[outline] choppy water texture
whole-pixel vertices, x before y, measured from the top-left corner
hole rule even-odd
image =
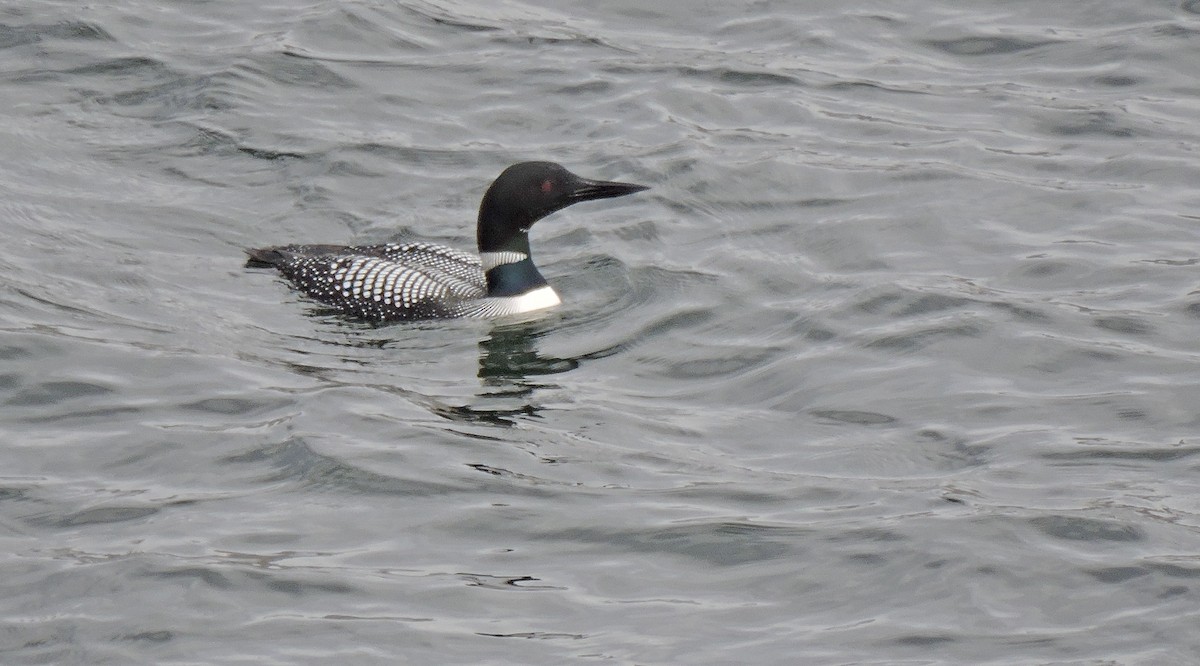
[[[11,2],[0,7],[0,419],[0,664],[587,663],[674,664],[1179,664],[1200,662],[1200,245],[1200,2],[567,2],[64,2]],[[473,248],[475,207],[486,185],[506,164],[551,158],[584,175],[651,184],[646,194],[569,208],[534,228],[536,258],[568,304],[549,315],[521,323],[449,322],[370,328],[325,314],[270,273],[242,269],[242,247],[289,242],[373,242],[406,236]]]

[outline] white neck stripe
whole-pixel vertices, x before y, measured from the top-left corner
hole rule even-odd
[[[485,272],[490,270],[498,266],[523,261],[529,258],[527,254],[515,251],[498,251],[496,252],[481,252],[480,257],[482,268]]]

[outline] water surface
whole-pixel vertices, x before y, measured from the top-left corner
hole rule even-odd
[[[14,3],[0,9],[0,224],[6,233],[0,252],[0,662],[118,664],[469,663],[1162,664],[1200,661],[1200,482],[1197,226],[1200,222],[1200,3],[1180,2],[787,3],[309,2]],[[475,208],[489,181],[510,162],[550,158],[583,175],[648,184],[648,193],[563,210],[534,228],[535,257],[566,305],[528,322],[455,321],[372,327],[329,316],[268,272],[242,269],[242,247],[291,242],[375,242],[404,236],[472,248]]]

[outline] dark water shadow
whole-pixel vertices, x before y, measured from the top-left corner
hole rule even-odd
[[[559,318],[496,324],[478,343],[479,357],[477,376],[480,382],[477,405],[462,405],[440,415],[451,420],[514,426],[513,417],[537,417],[543,408],[533,400],[534,394],[540,390],[560,388],[548,380],[550,376],[569,372],[578,368],[585,361],[610,355],[617,350],[602,349],[575,356],[556,356],[544,353],[537,348],[547,334],[558,330]]]
[[[511,385],[535,386],[529,378],[564,373],[579,367],[581,359],[556,357],[541,354],[536,348],[536,341],[551,329],[543,323],[530,322],[518,324],[497,325],[488,336],[479,341],[479,369],[477,376],[486,387],[500,387]]]

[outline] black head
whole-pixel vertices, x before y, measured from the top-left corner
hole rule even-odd
[[[480,252],[514,249],[528,252],[527,248],[510,247],[510,241],[524,242],[524,235],[535,222],[556,211],[578,202],[626,195],[649,189],[645,186],[618,182],[591,180],[577,176],[558,164],[550,162],[525,162],[512,165],[503,171],[491,185],[481,203],[477,233]]]

